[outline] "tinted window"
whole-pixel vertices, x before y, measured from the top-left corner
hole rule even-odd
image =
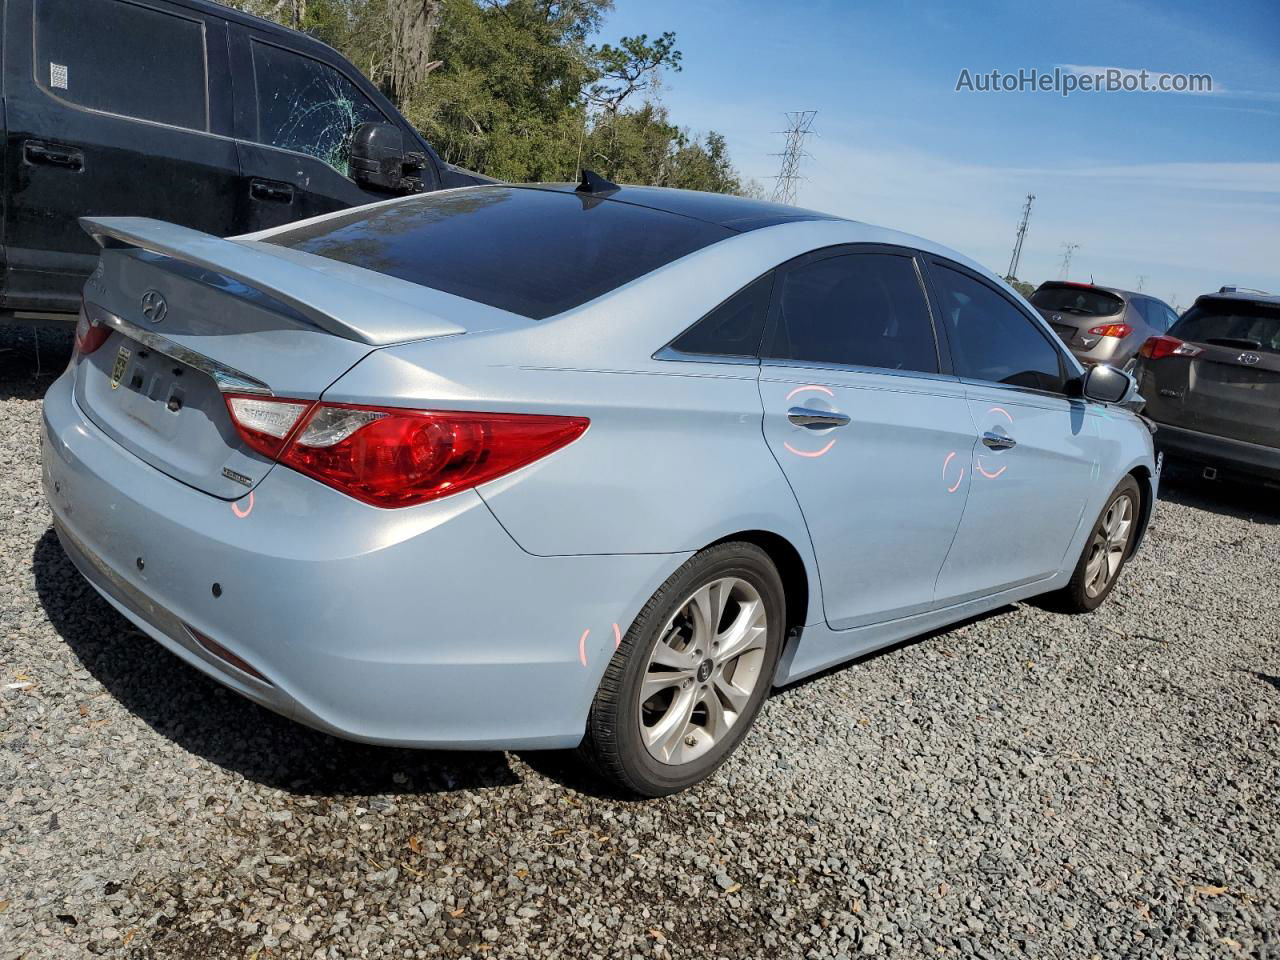
[[[826,258],[788,270],[782,277],[777,321],[766,354],[770,358],[858,365],[899,370],[938,372],[937,352],[929,310],[911,257],[877,254],[854,254]]]
[[[756,357],[762,334],[772,288],[773,277],[772,272],[754,282],[713,310],[670,345],[683,353]]]
[[[1064,384],[1059,353],[1029,318],[991,287],[953,269],[935,263],[933,272],[939,294],[944,321],[947,326],[955,371],[959,376],[1042,390],[1062,391]]]
[[[1192,306],[1170,330],[1171,335],[1183,340],[1204,343],[1217,343],[1246,350],[1280,353],[1280,305],[1251,304],[1246,301],[1210,300],[1199,302]]]
[[[1033,293],[1030,299],[1031,304],[1043,310],[1064,313],[1075,316],[1109,316],[1121,312],[1125,302],[1119,297],[1108,292],[1081,285],[1055,284],[1044,284]]]
[[[257,142],[296,151],[321,159],[345,176],[349,171],[350,147],[355,129],[364,122],[386,122],[386,117],[350,80],[325,63],[269,44],[253,41],[253,55],[258,119]]]
[[[118,0],[39,0],[35,14],[35,77],[39,85],[53,95],[86,108],[200,130],[208,128],[205,40],[202,22]]]
[[[630,204],[541,189],[494,186],[416,196],[393,204],[363,208],[272,236],[270,242],[363,267],[537,319],[573,308],[702,247],[733,235],[727,228]]]

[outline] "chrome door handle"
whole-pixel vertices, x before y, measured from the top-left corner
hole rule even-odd
[[[1010,437],[992,432],[985,432],[982,437],[982,441],[985,446],[992,450],[1005,450],[1010,449],[1016,446],[1016,441]]]
[[[847,425],[851,419],[848,415],[839,412],[800,407],[791,407],[787,413],[788,420],[793,424],[816,430]]]

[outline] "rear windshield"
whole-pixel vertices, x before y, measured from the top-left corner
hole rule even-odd
[[[1280,353],[1280,305],[1269,305],[1235,301],[1210,301],[1197,303],[1185,313],[1169,332],[1171,336],[1184,340],[1203,343],[1215,343],[1250,350]]]
[[[277,234],[265,241],[372,270],[539,320],[571,309],[696,250],[732,235],[735,231],[703,221],[616,201],[548,190],[494,186],[424,195],[396,203],[359,210]]]
[[[1124,303],[1121,298],[1108,292],[1091,288],[1067,285],[1045,285],[1036,290],[1030,299],[1032,305],[1045,310],[1080,316],[1109,316],[1118,313],[1123,309]]]

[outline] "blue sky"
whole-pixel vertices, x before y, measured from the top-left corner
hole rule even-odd
[[[1231,282],[1280,292],[1280,2],[1081,0],[1070,4],[838,2],[827,0],[617,0],[601,38],[674,30],[685,59],[684,71],[664,76],[659,93],[675,121],[699,133],[714,129],[726,134],[737,168],[772,190],[787,110],[817,109],[798,203],[929,237],[1005,273],[1025,193],[1037,194],[1018,275],[1033,283],[1058,277],[1064,241],[1078,242],[1070,277],[1134,289],[1144,274],[1146,291],[1185,307],[1199,294]],[[994,93],[954,92],[960,72],[1051,70],[1061,64],[1212,74],[1214,93]]]

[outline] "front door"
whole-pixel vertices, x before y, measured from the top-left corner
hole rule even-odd
[[[935,259],[929,264],[955,372],[963,379],[973,426],[979,438],[969,467],[972,481],[964,516],[936,588],[939,602],[955,603],[1051,577],[1068,564],[1067,550],[1080,523],[1096,471],[1098,439],[1084,401],[1066,397],[1067,363],[1045,329],[989,282],[958,265]]]
[[[226,21],[157,0],[144,4],[118,0],[14,0],[8,3],[5,58],[7,119],[5,248],[7,263],[5,307],[37,310],[76,310],[82,285],[97,261],[98,248],[77,223],[80,216],[127,215],[153,217],[219,235],[232,232],[234,191],[239,165],[231,130],[230,88],[227,82]]]
[[[397,122],[359,84],[328,62],[282,44],[278,38],[236,26],[233,33],[235,61],[241,70],[237,80],[237,119],[238,147],[243,180],[237,195],[239,215],[244,231],[255,231],[357,205],[391,198],[395,194],[364,189],[349,176],[350,145],[356,128],[364,122]]]
[[[935,332],[914,255],[899,248],[849,247],[804,257],[780,272],[762,355],[761,381],[765,439],[792,486],[805,519],[817,558],[826,621],[834,629],[844,629],[921,612],[934,606],[934,584],[959,524],[972,478],[967,468],[975,438],[962,384],[941,373]]]

